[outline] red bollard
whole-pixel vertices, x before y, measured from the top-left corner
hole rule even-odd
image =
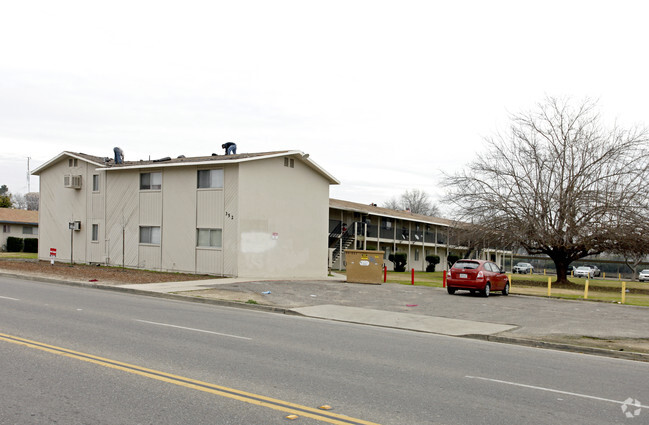
[[[411,271],[411,285],[414,285],[414,268],[412,268]]]
[[[445,269],[443,272],[443,288],[446,288],[446,285],[447,273]]]
[[[387,279],[387,266],[384,266],[384,283],[386,283]]]

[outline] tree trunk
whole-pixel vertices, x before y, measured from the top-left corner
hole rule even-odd
[[[569,283],[568,277],[568,273],[567,271],[569,263],[566,261],[565,256],[559,255],[554,256],[550,256],[554,263],[556,268],[557,276],[556,283]]]

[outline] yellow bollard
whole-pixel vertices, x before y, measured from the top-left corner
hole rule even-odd
[[[551,277],[548,277],[548,285],[547,296],[550,297],[551,295]]]
[[[618,280],[621,280],[621,275],[622,274],[618,273]]]
[[[621,301],[622,304],[625,304],[626,286],[626,282],[622,282],[622,286]]]
[[[510,274],[512,273],[508,274],[508,278],[510,285],[510,291],[511,293],[512,283],[512,274]]]
[[[606,279],[606,272],[603,272],[602,274],[602,278],[605,279]]]
[[[544,269],[544,277],[546,274],[546,269]]]
[[[588,299],[589,280],[587,279],[585,283],[584,299]]]

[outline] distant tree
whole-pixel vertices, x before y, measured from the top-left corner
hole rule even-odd
[[[567,282],[567,268],[574,260],[614,249],[618,228],[648,221],[649,199],[642,195],[649,192],[649,136],[645,128],[624,129],[617,127],[605,128],[593,102],[588,100],[575,105],[568,99],[548,98],[532,111],[513,115],[510,131],[487,139],[487,150],[462,171],[446,178],[447,201],[457,206],[458,219],[503,238],[504,246],[522,246],[529,254],[546,254],[555,264],[558,282]]]
[[[627,266],[633,273],[633,279],[636,279],[638,274],[638,267],[641,262],[645,261],[649,253],[649,240],[647,236],[649,233],[649,223],[645,222],[641,222],[634,225],[619,226],[617,229],[614,246],[610,253],[621,255],[624,259]]]
[[[429,216],[439,216],[440,214],[439,208],[431,202],[429,195],[426,192],[416,189],[407,190],[398,198],[400,199],[393,198],[384,203],[383,207],[386,208],[396,210],[407,210],[415,214],[419,214]]]
[[[11,208],[12,206],[12,204],[11,195],[0,195],[0,208]]]
[[[397,198],[392,198],[384,203],[383,206],[385,208],[395,210],[402,210],[404,209],[401,204],[400,200],[395,199]]]
[[[10,195],[9,190],[6,185],[2,185],[1,187],[0,185],[0,208],[11,208],[12,206],[11,193]]]
[[[25,196],[21,194],[13,194],[11,198],[13,208],[20,209],[27,209],[27,204]]]
[[[26,194],[25,193],[25,198],[27,206],[27,210],[34,211],[38,211],[39,209],[39,200],[40,196],[38,192],[31,192]]]

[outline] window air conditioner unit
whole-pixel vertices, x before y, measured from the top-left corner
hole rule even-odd
[[[81,188],[82,184],[82,176],[80,175],[72,175],[66,174],[68,175],[64,175],[64,187],[68,188],[79,189]]]

